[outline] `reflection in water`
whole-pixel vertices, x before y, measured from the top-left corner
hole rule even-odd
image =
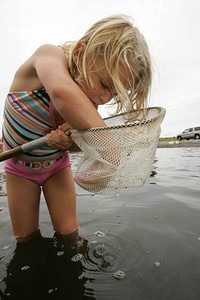
[[[5,286],[5,290],[0,292],[0,300],[10,299],[11,300],[33,300],[31,299],[44,300],[49,299],[64,300],[68,299],[73,300],[94,300],[104,296],[102,286],[107,284],[114,287],[116,298],[118,293],[118,280],[124,280],[125,274],[121,269],[122,261],[126,261],[125,256],[128,260],[128,254],[124,246],[123,238],[112,234],[108,234],[97,230],[94,234],[88,235],[87,239],[82,238],[80,234],[75,233],[69,236],[62,237],[56,234],[51,238],[45,238],[40,235],[29,242],[22,244],[18,244],[7,267],[6,275],[4,279]],[[113,293],[107,298],[112,299]],[[113,285],[113,280],[117,283]],[[130,272],[127,268],[127,274]]]
[[[44,238],[40,236],[29,242],[24,244],[18,244],[16,248],[12,259],[7,268],[7,273],[5,279],[6,289],[0,299],[25,300],[30,300],[35,299],[40,300],[53,299],[57,300],[62,299],[71,299],[75,300],[86,299],[95,299],[92,295],[92,290],[86,289],[85,284],[87,280],[83,274],[83,268],[81,260],[74,260],[74,257],[77,256],[77,251],[80,254],[87,250],[87,241],[78,236],[74,236],[61,241],[59,236],[54,235],[54,238]]]

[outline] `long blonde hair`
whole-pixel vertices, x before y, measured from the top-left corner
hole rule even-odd
[[[113,99],[117,106],[117,112],[129,112],[134,109],[138,110],[145,108],[148,95],[152,80],[151,63],[150,55],[148,47],[144,37],[136,27],[134,27],[131,17],[124,15],[115,15],[103,19],[94,24],[84,35],[82,38],[74,42],[66,42],[60,46],[64,51],[68,59],[69,71],[73,79],[77,81],[78,79],[80,85],[82,81],[86,81],[88,83],[92,84],[92,74],[90,74],[91,67],[94,67],[99,59],[104,63],[116,93]],[[73,54],[75,50],[80,44],[85,44],[84,52],[79,57],[75,65],[73,58]],[[128,75],[128,83],[130,87],[128,91],[123,85],[120,80],[120,71],[125,70]],[[80,75],[77,79],[77,70]]]

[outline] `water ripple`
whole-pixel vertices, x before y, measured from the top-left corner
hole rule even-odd
[[[157,280],[157,269],[155,265],[156,261],[156,250],[145,246],[142,241],[133,236],[133,232],[124,229],[120,226],[116,224],[104,224],[105,227],[109,228],[109,231],[105,232],[105,236],[97,237],[94,235],[90,237],[88,252],[84,254],[82,261],[84,272],[84,276],[90,284],[92,282],[97,299],[102,299],[104,293],[106,293],[106,300],[117,299],[121,299],[122,296],[118,286],[119,282],[117,279],[123,279],[123,283],[125,280],[125,287],[128,282],[137,283],[142,281],[145,277],[145,281],[149,281],[150,284]],[[127,293],[131,292],[133,287],[128,286]],[[124,275],[120,278],[115,274]],[[105,289],[102,289],[102,284],[104,284]],[[147,268],[151,270],[147,272]],[[112,291],[111,293],[110,287],[112,287]]]

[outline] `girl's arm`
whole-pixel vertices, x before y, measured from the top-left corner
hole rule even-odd
[[[61,49],[55,46],[49,45],[44,45],[39,48],[33,55],[31,58],[31,62],[35,70],[40,81],[46,90],[53,102],[55,107],[58,112],[66,122],[70,123],[72,127],[78,130],[82,130],[87,129],[94,127],[99,127],[106,126],[103,120],[99,114],[94,106],[89,99],[73,80],[70,75],[68,71],[67,61],[65,56]]]

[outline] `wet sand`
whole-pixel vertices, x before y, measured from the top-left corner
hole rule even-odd
[[[52,259],[48,261],[48,265],[39,268],[29,281],[24,279],[25,285],[29,287],[30,292],[34,290],[42,291],[46,289],[46,294],[37,295],[37,298],[26,298],[31,299],[61,299],[80,300],[84,299],[109,300],[189,300],[200,300],[200,224],[199,220],[200,208],[200,151],[199,147],[179,148],[158,149],[156,156],[157,161],[154,166],[155,176],[150,177],[145,186],[136,190],[119,195],[101,196],[89,194],[77,186],[77,210],[79,221],[87,239],[89,245],[82,258],[79,262],[59,265],[58,263],[52,265]],[[6,196],[0,196],[0,290],[5,294],[7,270],[9,263],[12,259],[15,246],[8,212]],[[44,200],[42,198],[40,220],[42,234],[47,237],[52,238],[53,230]],[[118,270],[126,277],[121,280],[116,279],[114,275]],[[29,274],[29,269],[23,268],[19,274]],[[20,299],[4,297],[0,295],[0,299]],[[103,236],[95,236],[98,231]],[[58,274],[59,284],[54,274]],[[62,291],[58,297],[58,290]],[[23,262],[21,266],[25,266]]]

